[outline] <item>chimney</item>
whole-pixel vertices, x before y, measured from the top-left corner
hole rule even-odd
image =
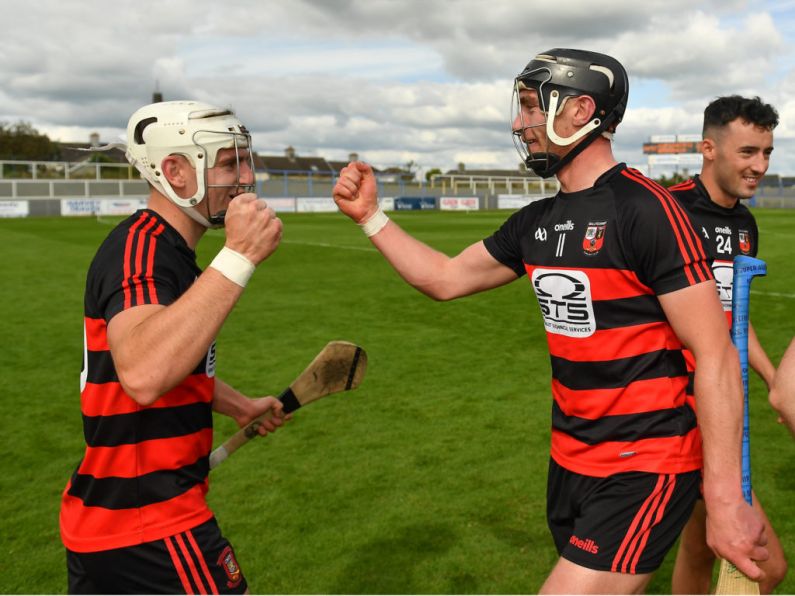
[[[152,103],[158,103],[163,101],[163,94],[160,92],[159,87],[159,82],[157,79],[155,83],[155,88],[152,97]]]
[[[100,137],[99,133],[93,131],[90,135],[89,139],[90,143],[90,147],[93,148],[98,147],[100,143]]]
[[[465,170],[465,166],[464,162],[459,162],[457,168],[458,171],[460,172],[464,172]]]
[[[285,150],[285,155],[289,161],[295,161],[296,156],[295,151],[295,150],[292,146],[288,146]]]

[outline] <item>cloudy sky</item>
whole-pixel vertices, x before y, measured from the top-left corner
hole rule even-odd
[[[715,96],[732,93],[759,95],[777,107],[781,117],[770,171],[795,176],[795,0],[600,0],[282,0],[159,0],[81,0],[0,0],[0,121],[25,121],[60,141],[86,141],[93,130],[105,141],[118,140],[132,111],[150,101],[156,83],[166,99],[197,99],[233,108],[252,131],[258,152],[279,155],[292,144],[299,154],[345,159],[352,150],[381,168],[413,161],[425,168],[452,169],[461,161],[469,168],[514,168],[519,161],[509,134],[511,80],[536,53],[555,47],[585,48],[613,55],[625,65],[630,75],[630,105],[616,137],[617,158],[635,165],[646,163],[640,147],[650,134],[699,133],[703,108]]]

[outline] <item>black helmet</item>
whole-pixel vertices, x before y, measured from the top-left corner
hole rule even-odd
[[[548,138],[557,144],[565,146],[585,136],[584,140],[563,158],[551,153],[529,153],[522,137],[525,127],[513,131],[515,143],[528,168],[544,178],[554,174],[564,165],[569,162],[604,131],[612,132],[623,117],[626,107],[628,95],[628,78],[625,70],[619,62],[610,56],[589,51],[556,48],[535,56],[515,79],[514,102],[516,112],[520,115],[519,90],[527,88],[537,91],[540,109],[547,114],[546,130]],[[589,95],[596,103],[596,110],[591,121],[576,134],[563,140],[555,134],[553,124],[555,113],[567,97]]]

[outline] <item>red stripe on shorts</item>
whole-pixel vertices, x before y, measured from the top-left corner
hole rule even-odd
[[[186,594],[194,594],[193,590],[184,568],[170,537],[166,537],[164,541],[172,559],[172,561],[179,577]]]

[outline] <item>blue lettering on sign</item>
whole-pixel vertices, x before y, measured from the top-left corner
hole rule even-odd
[[[431,210],[436,209],[436,197],[396,197],[394,200],[394,208],[397,210]]]

